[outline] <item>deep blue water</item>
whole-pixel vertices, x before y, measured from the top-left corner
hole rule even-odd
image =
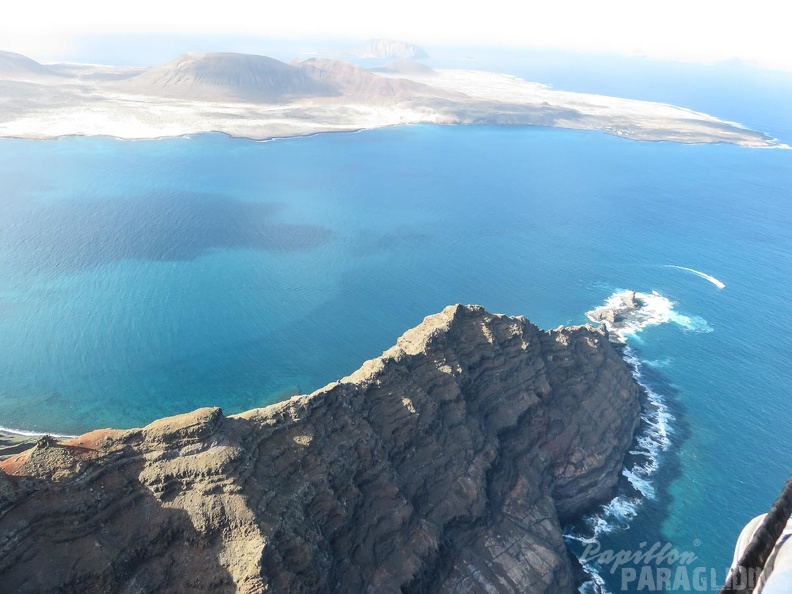
[[[792,334],[792,227],[792,151],[632,142],[599,134],[536,128],[444,127],[421,126],[259,143],[217,135],[130,143],[104,138],[70,138],[54,141],[0,140],[0,426],[75,434],[99,426],[130,427],[206,405],[221,405],[228,414],[317,388],[348,373],[390,346],[402,332],[451,302],[480,303],[491,311],[525,315],[542,327],[585,322],[585,313],[619,289],[654,290],[675,302],[675,311],[699,321],[693,330],[672,322],[647,329],[632,340],[649,384],[664,397],[673,415],[671,444],[655,477],[656,498],[645,502],[628,530],[602,538],[608,547],[635,549],[642,540],[668,540],[723,574],[737,533],[751,516],[766,511],[792,468]],[[696,275],[669,268],[669,264],[702,270],[727,284],[723,291]]]

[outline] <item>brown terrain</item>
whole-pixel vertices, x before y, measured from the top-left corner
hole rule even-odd
[[[489,314],[480,307],[456,305],[427,318],[380,357],[365,363],[356,373],[309,395],[230,417],[213,407],[155,422],[141,429],[95,431],[65,443],[42,438],[35,447],[0,462],[0,584],[1,592],[246,592],[369,592],[373,593],[482,592],[574,593],[576,572],[561,535],[561,523],[612,497],[639,418],[639,388],[604,329],[587,326],[542,331],[523,318]]]

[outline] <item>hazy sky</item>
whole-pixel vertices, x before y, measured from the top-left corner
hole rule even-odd
[[[792,71],[792,41],[784,3],[779,0],[754,0],[738,2],[727,0],[554,0],[514,2],[491,0],[465,4],[459,1],[407,0],[386,3],[358,0],[213,0],[139,0],[114,2],[110,0],[8,1],[0,25],[0,48],[40,56],[52,56],[68,49],[70,41],[79,35],[102,33],[173,33],[238,34],[289,38],[360,39],[390,37],[422,44],[494,45],[595,51],[697,61],[711,61],[735,58]]]

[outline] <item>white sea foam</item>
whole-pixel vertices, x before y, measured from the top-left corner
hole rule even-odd
[[[770,138],[770,144],[766,145],[767,146],[756,147],[754,148],[769,149],[792,150],[792,146],[785,143],[780,142],[778,138]]]
[[[671,359],[662,359],[658,360],[643,360],[643,364],[656,369],[660,369],[668,367],[672,363]]]
[[[606,300],[603,306],[587,313],[587,317],[594,323],[605,323],[609,331],[625,343],[630,336],[635,336],[647,327],[668,323],[674,323],[689,331],[700,332],[708,332],[712,329],[702,317],[682,314],[675,310],[673,302],[656,291],[647,293],[618,290]],[[618,313],[623,317],[616,323],[600,320],[593,314],[604,310],[610,310]],[[640,307],[630,308],[625,307],[625,300],[633,295],[641,303]],[[638,363],[637,359],[632,364]]]
[[[721,281],[713,276],[697,270],[691,268],[674,265],[666,265],[667,268],[672,268],[684,271],[689,272],[698,276],[705,279],[720,289],[724,289],[726,285]]]
[[[580,560],[581,565],[586,573],[591,576],[591,580],[582,584],[579,590],[580,594],[611,594],[609,590],[607,590],[603,579],[592,565],[588,561]]]
[[[45,435],[49,435],[55,438],[59,438],[63,439],[68,438],[75,438],[79,436],[73,435],[50,433],[38,432],[8,428],[0,425],[0,432],[9,434],[22,436],[29,437],[41,437]]]
[[[654,460],[651,463],[645,466],[639,466],[631,470],[626,468],[621,472],[637,490],[641,493],[643,497],[650,499],[654,499],[655,495],[655,490],[647,477],[658,467]],[[636,470],[642,470],[645,472],[639,473],[647,476],[640,476]]]
[[[671,445],[672,429],[670,425],[674,418],[661,396],[652,390],[643,380],[641,370],[642,364],[629,346],[625,346],[624,355],[626,361],[632,366],[634,379],[644,388],[646,398],[641,417],[641,427],[635,439],[635,446],[628,452],[634,457],[629,465],[623,469],[622,473],[633,488],[634,494],[620,494],[602,507],[600,511],[583,518],[587,529],[585,535],[568,532],[566,537],[583,543],[595,541],[599,536],[624,529],[637,514],[639,508],[645,499],[653,499],[656,495],[651,479],[660,466],[660,457]]]
[[[657,292],[645,293],[619,290],[609,297],[603,306],[587,314],[592,321],[600,323],[593,313],[609,309],[620,314],[620,320],[615,323],[604,321],[608,331],[624,344],[623,356],[632,369],[632,375],[644,390],[645,399],[641,416],[641,426],[635,440],[635,446],[630,450],[631,460],[621,473],[633,488],[633,493],[621,493],[596,512],[584,518],[585,529],[581,532],[569,531],[564,535],[566,539],[585,544],[592,543],[603,535],[626,529],[645,500],[655,498],[657,494],[651,480],[661,465],[662,454],[671,447],[673,433],[672,426],[674,418],[662,396],[651,389],[643,376],[642,369],[644,364],[629,346],[629,339],[635,339],[644,328],[667,323],[674,323],[687,330],[697,332],[710,332],[711,328],[704,319],[697,316],[682,314],[674,310],[674,303]],[[591,579],[580,587],[581,594],[599,593],[608,594],[604,581],[593,564],[581,562]],[[634,297],[638,307],[626,307],[624,301]]]

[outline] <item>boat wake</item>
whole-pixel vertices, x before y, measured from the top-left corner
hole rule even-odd
[[[647,293],[619,290],[609,297],[603,305],[586,314],[592,322],[605,324],[612,339],[623,345],[623,356],[632,368],[632,375],[644,390],[645,398],[642,404],[641,424],[628,460],[622,472],[630,486],[596,512],[584,517],[581,523],[566,530],[566,541],[584,544],[595,543],[602,535],[627,529],[644,501],[654,499],[656,495],[652,480],[659,467],[662,455],[672,444],[674,418],[662,396],[653,390],[642,374],[643,363],[629,344],[644,328],[672,322],[687,331],[708,333],[712,329],[703,318],[682,314],[674,310],[674,303],[657,292]],[[581,558],[581,564],[592,579],[583,584],[579,591],[583,594],[609,594],[605,582],[595,566]]]
[[[690,268],[680,266],[672,265],[665,265],[666,268],[671,268],[688,272],[705,279],[716,286],[719,289],[724,289],[726,285],[723,282],[716,278],[703,272]]]

